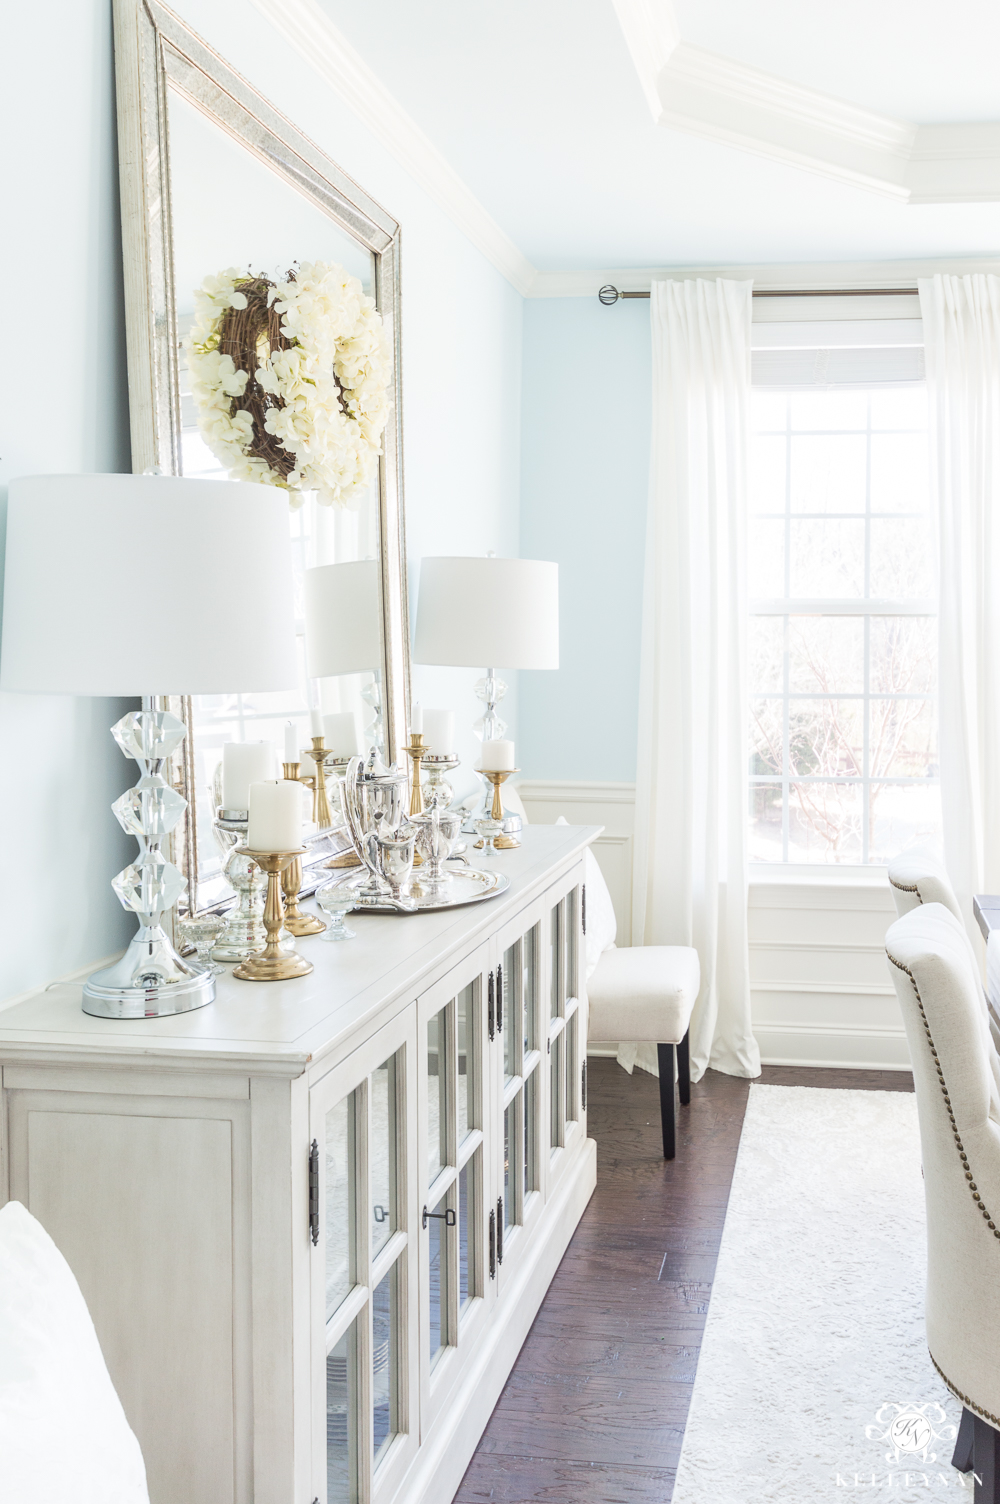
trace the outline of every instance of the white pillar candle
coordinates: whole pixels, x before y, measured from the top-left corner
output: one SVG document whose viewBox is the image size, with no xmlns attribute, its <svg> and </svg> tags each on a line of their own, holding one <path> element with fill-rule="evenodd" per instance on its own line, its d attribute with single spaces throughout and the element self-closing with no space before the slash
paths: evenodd
<svg viewBox="0 0 1000 1504">
<path fill-rule="evenodd" d="M 247 842 L 250 851 L 271 852 L 288 852 L 300 849 L 302 832 L 302 798 L 300 788 L 293 780 L 254 782 L 249 788 L 249 821 Z"/>
<path fill-rule="evenodd" d="M 513 770 L 515 766 L 514 749 L 514 744 L 512 740 L 499 739 L 483 741 L 480 765 L 483 770 L 492 771 Z"/>
<path fill-rule="evenodd" d="M 420 702 L 414 702 L 411 709 L 411 734 L 423 734 L 423 711 Z"/>
<path fill-rule="evenodd" d="M 323 737 L 324 733 L 323 718 L 320 710 L 315 709 L 310 711 L 310 731 L 312 737 Z"/>
<path fill-rule="evenodd" d="M 285 726 L 284 735 L 284 762 L 289 763 L 299 762 L 298 739 L 298 731 L 296 726 L 292 721 L 288 721 Z"/>
<path fill-rule="evenodd" d="M 222 799 L 223 807 L 235 810 L 247 810 L 250 784 L 272 778 L 275 773 L 273 744 L 269 741 L 229 742 L 223 745 L 223 788 Z"/>
<path fill-rule="evenodd" d="M 360 756 L 362 752 L 361 731 L 357 711 L 351 710 L 325 715 L 324 720 L 325 744 L 328 751 L 337 758 Z"/>
<path fill-rule="evenodd" d="M 424 739 L 432 754 L 442 756 L 453 754 L 455 747 L 455 714 L 454 710 L 426 708 L 423 713 Z"/>
</svg>

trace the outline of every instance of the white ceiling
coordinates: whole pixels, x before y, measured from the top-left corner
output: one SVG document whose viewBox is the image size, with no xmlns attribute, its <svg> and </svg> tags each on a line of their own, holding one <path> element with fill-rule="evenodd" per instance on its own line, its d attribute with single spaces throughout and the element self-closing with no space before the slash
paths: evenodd
<svg viewBox="0 0 1000 1504">
<path fill-rule="evenodd" d="M 1000 252 L 1000 204 L 996 202 L 910 204 L 735 146 L 655 123 L 611 0 L 386 0 L 359 6 L 356 0 L 319 0 L 324 12 L 524 255 L 540 270 L 988 256 Z M 1000 120 L 1000 12 L 987 0 L 846 0 L 822 7 L 813 0 L 769 0 L 766 6 L 741 0 L 676 0 L 676 24 L 684 43 L 903 122 L 940 124 Z"/>
<path fill-rule="evenodd" d="M 821 4 L 816 0 L 766 0 L 766 4 L 749 4 L 744 0 L 673 0 L 677 23 L 684 41 L 878 112 L 917 122 L 951 123 L 1000 119 L 1000 9 L 990 0 L 838 0 Z"/>
</svg>

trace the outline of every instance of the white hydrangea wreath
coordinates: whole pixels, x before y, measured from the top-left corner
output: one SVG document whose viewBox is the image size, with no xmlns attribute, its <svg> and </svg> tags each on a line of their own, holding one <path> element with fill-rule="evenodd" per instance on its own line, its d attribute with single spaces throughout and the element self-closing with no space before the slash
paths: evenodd
<svg viewBox="0 0 1000 1504">
<path fill-rule="evenodd" d="M 388 389 L 393 371 L 388 337 L 373 300 L 364 294 L 361 283 L 338 264 L 318 262 L 297 265 L 281 283 L 232 268 L 208 277 L 195 295 L 196 317 L 185 346 L 200 431 L 213 453 L 226 467 L 231 477 L 285 487 L 293 507 L 301 504 L 303 491 L 315 489 L 324 504 L 348 505 L 358 500 L 375 475 L 389 409 Z"/>
</svg>

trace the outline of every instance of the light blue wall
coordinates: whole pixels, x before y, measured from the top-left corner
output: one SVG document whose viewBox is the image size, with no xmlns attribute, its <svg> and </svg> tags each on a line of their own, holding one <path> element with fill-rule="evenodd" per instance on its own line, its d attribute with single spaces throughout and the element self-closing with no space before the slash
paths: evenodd
<svg viewBox="0 0 1000 1504">
<path fill-rule="evenodd" d="M 0 163 L 0 200 L 6 208 L 0 258 L 5 289 L 4 359 L 0 366 L 0 497 L 17 474 L 129 469 L 110 0 L 54 0 L 49 6 L 16 6 L 5 19 L 6 78 L 0 108 L 6 150 Z M 195 30 L 403 223 L 402 257 L 406 506 L 411 579 L 422 553 L 517 554 L 522 300 L 312 70 L 280 41 L 250 0 L 189 0 L 176 7 Z M 134 778 L 106 731 L 122 707 L 108 702 L 0 695 L 0 999 L 89 963 L 123 944 L 130 927 L 107 883 L 136 847 L 123 837 L 107 806 Z M 433 669 L 416 675 L 416 692 L 424 703 L 455 706 L 466 766 L 473 760 L 474 670 Z M 513 730 L 518 726 L 516 685 L 506 703 Z M 95 590 L 122 585 L 117 581 L 95 581 Z"/>
<path fill-rule="evenodd" d="M 524 672 L 520 677 L 520 765 L 525 779 L 551 779 L 629 781 L 635 779 L 641 606 L 651 407 L 651 363 L 648 302 L 636 301 L 605 308 L 594 298 L 529 300 L 525 303 L 522 443 L 521 556 L 557 561 L 560 565 L 561 667 L 556 673 Z"/>
<path fill-rule="evenodd" d="M 0 530 L 5 529 L 7 481 L 17 474 L 130 469 L 115 135 L 110 5 L 107 0 L 63 0 L 60 5 L 7 7 L 4 18 L 5 80 L 0 96 L 0 135 L 6 144 L 0 160 L 0 201 L 3 205 L 0 268 L 4 297 L 4 355 L 0 368 Z M 107 732 L 126 702 L 0 693 L 0 999 L 111 953 L 124 943 L 130 925 L 107 884 L 136 846 L 121 832 L 108 806 L 135 776 Z M 115 588 L 121 581 L 94 581 L 95 589 Z"/>
</svg>

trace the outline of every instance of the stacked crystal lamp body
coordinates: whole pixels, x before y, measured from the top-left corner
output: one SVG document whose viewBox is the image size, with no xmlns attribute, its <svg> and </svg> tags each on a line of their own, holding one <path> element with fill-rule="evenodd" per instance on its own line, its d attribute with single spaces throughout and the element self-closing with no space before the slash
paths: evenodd
<svg viewBox="0 0 1000 1504">
<path fill-rule="evenodd" d="M 136 915 L 140 925 L 122 959 L 92 976 L 84 988 L 83 1011 L 105 1017 L 144 1016 L 148 1012 L 185 1011 L 214 999 L 215 984 L 212 972 L 197 963 L 188 963 L 178 955 L 160 920 L 176 903 L 186 889 L 186 880 L 178 868 L 163 855 L 160 845 L 181 820 L 188 803 L 163 777 L 164 762 L 180 745 L 187 731 L 182 721 L 168 712 L 145 709 L 127 714 L 111 730 L 121 750 L 138 763 L 140 776 L 136 785 L 121 795 L 112 808 L 123 829 L 138 840 L 139 852 L 135 860 L 117 874 L 111 883 L 123 907 Z"/>
</svg>

